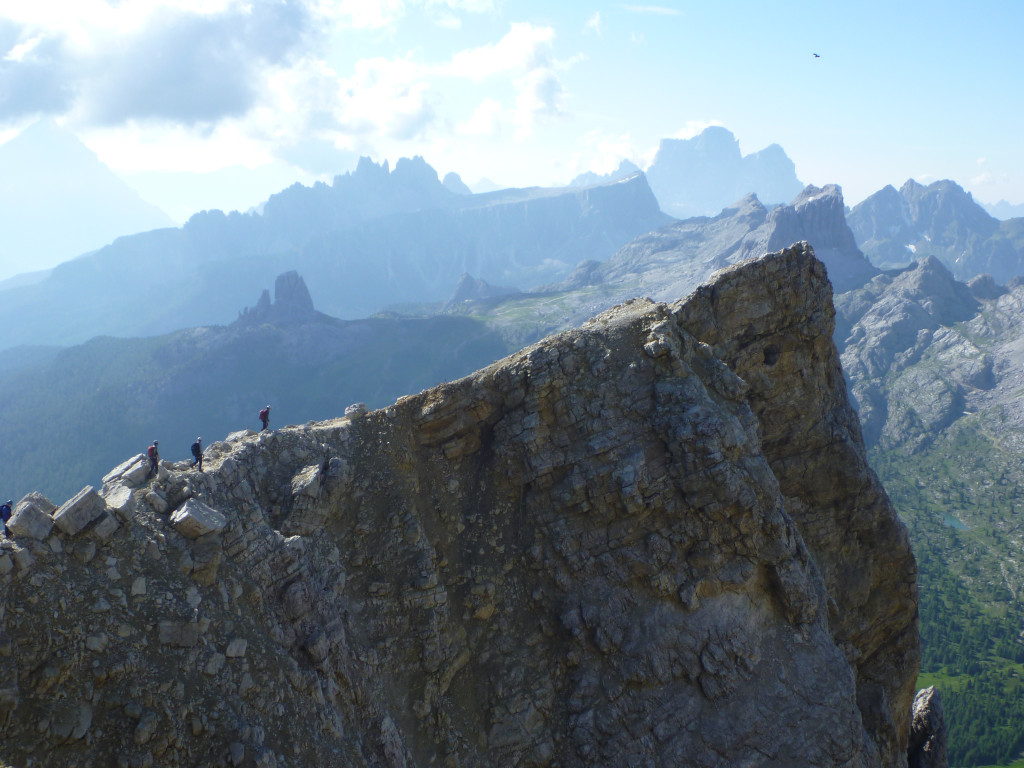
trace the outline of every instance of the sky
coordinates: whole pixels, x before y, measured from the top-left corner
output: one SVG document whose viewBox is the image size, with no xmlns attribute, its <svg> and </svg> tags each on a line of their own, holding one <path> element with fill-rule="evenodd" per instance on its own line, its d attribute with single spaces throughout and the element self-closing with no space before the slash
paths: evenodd
<svg viewBox="0 0 1024 768">
<path fill-rule="evenodd" d="M 803 183 L 839 183 L 851 205 L 888 184 L 953 178 L 982 202 L 1024 203 L 1024 95 L 1019 76 L 1024 72 L 1024 1 L 835 2 L 691 1 L 661 4 L 509 0 L 0 0 L 0 143 L 41 117 L 51 117 L 76 134 L 108 165 L 179 222 L 201 208 L 246 209 L 296 180 L 306 184 L 351 170 L 361 154 L 380 162 L 420 154 L 442 175 L 454 170 L 471 186 L 484 177 L 505 186 L 560 185 L 584 171 L 609 172 L 625 157 L 646 168 L 664 137 L 691 137 L 710 124 L 731 129 L 745 155 L 777 142 L 788 153 Z"/>
</svg>

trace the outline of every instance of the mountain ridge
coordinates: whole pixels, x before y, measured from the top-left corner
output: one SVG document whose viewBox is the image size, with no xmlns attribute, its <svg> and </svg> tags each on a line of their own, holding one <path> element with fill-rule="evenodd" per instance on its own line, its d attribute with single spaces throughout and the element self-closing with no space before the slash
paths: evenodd
<svg viewBox="0 0 1024 768">
<path fill-rule="evenodd" d="M 632 302 L 469 376 L 361 416 L 232 437 L 209 446 L 205 473 L 166 461 L 151 481 L 139 456 L 106 474 L 101 496 L 87 488 L 59 508 L 36 496 L 17 504 L 14 540 L 0 545 L 0 574 L 11 609 L 0 618 L 13 652 L 0 656 L 7 727 L 0 757 L 17 763 L 44 749 L 51 759 L 100 763 L 159 760 L 164 765 L 251 760 L 280 768 L 331 761 L 360 766 L 426 765 L 444 755 L 476 764 L 622 765 L 635 762 L 905 766 L 917 648 L 915 565 L 901 525 L 865 459 L 831 339 L 831 288 L 811 249 L 801 246 L 735 266 L 675 305 Z M 806 434 L 817 471 L 804 475 L 792 428 Z M 764 296 L 768 311 L 751 311 L 751 295 Z M 54 674 L 40 679 L 41 658 L 49 658 Z"/>
</svg>

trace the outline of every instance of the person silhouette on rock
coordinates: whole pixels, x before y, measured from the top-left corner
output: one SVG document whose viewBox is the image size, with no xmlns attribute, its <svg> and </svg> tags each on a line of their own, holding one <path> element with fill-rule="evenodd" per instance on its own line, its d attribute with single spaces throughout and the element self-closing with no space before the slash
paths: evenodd
<svg viewBox="0 0 1024 768">
<path fill-rule="evenodd" d="M 150 468 L 147 474 L 147 479 L 152 476 L 156 475 L 158 471 L 159 458 L 158 441 L 154 440 L 147 450 L 147 454 L 150 464 Z"/>
<path fill-rule="evenodd" d="M 261 431 L 268 429 L 269 421 L 269 415 L 271 406 L 269 404 L 259 412 L 259 418 L 262 422 L 262 426 Z"/>
<path fill-rule="evenodd" d="M 198 471 L 202 473 L 203 458 L 202 439 L 201 437 L 197 437 L 195 442 L 191 445 L 191 453 L 194 458 L 192 463 L 192 467 L 198 465 Z"/>
</svg>

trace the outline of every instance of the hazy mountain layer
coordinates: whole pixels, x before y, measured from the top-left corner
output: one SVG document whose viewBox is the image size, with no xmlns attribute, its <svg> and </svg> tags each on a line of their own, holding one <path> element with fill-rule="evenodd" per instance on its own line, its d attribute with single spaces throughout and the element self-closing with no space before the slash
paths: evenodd
<svg viewBox="0 0 1024 768">
<path fill-rule="evenodd" d="M 57 126 L 51 119 L 37 122 L 0 148 L 0 279 L 19 273 L 35 271 L 99 248 L 120 236 L 172 225 L 172 220 L 157 207 L 144 201 L 70 132 Z"/>
<path fill-rule="evenodd" d="M 354 173 L 308 188 L 296 185 L 269 199 L 262 214 L 197 213 L 185 226 L 121 238 L 95 254 L 59 266 L 41 283 L 0 292 L 0 322 L 6 330 L 1 344 L 75 344 L 96 335 L 141 336 L 205 324 L 228 322 L 274 275 L 297 268 L 309 282 L 318 307 L 332 315 L 347 318 L 364 317 L 392 303 L 446 300 L 465 271 L 494 284 L 526 286 L 565 277 L 581 258 L 606 257 L 631 238 L 667 222 L 641 174 L 607 186 L 577 190 L 507 190 L 486 195 L 458 195 L 447 189 L 422 159 L 400 160 L 393 171 L 364 160 Z"/>
<path fill-rule="evenodd" d="M 801 240 L 809 242 L 826 265 L 835 292 L 861 286 L 878 273 L 857 248 L 846 221 L 841 190 L 832 184 L 824 188 L 807 187 L 791 204 L 768 209 L 751 194 L 712 218 L 700 217 L 672 223 L 634 239 L 606 261 L 586 260 L 563 283 L 551 285 L 530 295 L 464 304 L 452 310 L 483 318 L 509 338 L 528 342 L 548 333 L 582 321 L 612 305 L 640 295 L 663 301 L 688 293 L 717 270 L 769 250 L 781 248 Z"/>
<path fill-rule="evenodd" d="M 726 128 L 711 126 L 692 139 L 662 139 L 653 163 L 647 170 L 648 181 L 664 212 L 680 218 L 715 214 L 742 197 L 752 193 L 768 204 L 786 202 L 798 194 L 804 185 L 796 178 L 795 167 L 782 148 L 775 144 L 753 154 L 742 155 L 736 138 Z"/>
<path fill-rule="evenodd" d="M 936 182 L 926 187 L 909 180 L 898 191 L 890 185 L 861 202 L 849 213 L 848 220 L 860 247 L 873 263 L 884 268 L 904 266 L 919 256 L 933 255 L 944 263 L 959 280 L 968 280 L 980 274 L 990 274 L 999 282 L 1004 283 L 1016 276 L 1024 274 L 1024 219 L 997 220 L 991 216 L 954 182 L 946 180 Z"/>
<path fill-rule="evenodd" d="M 6 438 L 0 442 L 0 493 L 15 497 L 35 489 L 57 498 L 70 495 L 88 481 L 94 483 L 114 464 L 158 439 L 167 458 L 184 458 L 197 434 L 208 440 L 257 423 L 257 411 L 270 402 L 274 426 L 326 418 L 359 400 L 377 408 L 401 396 L 461 376 L 510 352 L 512 348 L 479 321 L 462 317 L 419 319 L 381 318 L 347 322 L 315 312 L 297 275 L 292 281 L 279 279 L 275 303 L 268 296 L 228 327 L 200 327 L 163 336 L 137 339 L 99 338 L 66 350 L 22 350 L 0 373 L 0 419 Z M 301 289 L 288 290 L 297 279 Z"/>
</svg>

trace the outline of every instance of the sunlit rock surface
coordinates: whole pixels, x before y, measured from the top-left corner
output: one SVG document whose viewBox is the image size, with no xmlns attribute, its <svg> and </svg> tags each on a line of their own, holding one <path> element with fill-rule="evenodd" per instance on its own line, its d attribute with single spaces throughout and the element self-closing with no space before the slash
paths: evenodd
<svg viewBox="0 0 1024 768">
<path fill-rule="evenodd" d="M 111 473 L 98 498 L 120 500 L 77 531 L 0 541 L 0 578 L 5 600 L 0 623 L 0 760 L 17 765 L 498 766 L 905 765 L 918 652 L 915 566 L 904 530 L 867 463 L 832 341 L 831 289 L 821 264 L 805 244 L 731 268 L 676 305 L 629 302 L 469 376 L 363 415 L 254 434 L 244 431 L 208 446 L 204 473 L 164 461 L 157 478 L 136 486 L 124 471 Z M 217 524 L 177 531 L 183 515 Z"/>
</svg>

